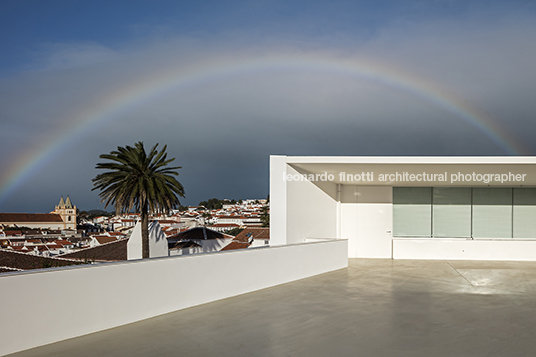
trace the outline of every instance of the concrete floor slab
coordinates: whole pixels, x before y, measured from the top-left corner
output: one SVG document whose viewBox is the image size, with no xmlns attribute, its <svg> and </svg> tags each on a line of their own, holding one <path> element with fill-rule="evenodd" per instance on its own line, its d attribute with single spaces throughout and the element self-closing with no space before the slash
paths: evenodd
<svg viewBox="0 0 536 357">
<path fill-rule="evenodd" d="M 183 310 L 124 326 L 60 342 L 11 355 L 19 357 L 45 356 L 301 356 L 533 356 L 536 350 L 536 262 L 418 261 L 392 260 L 350 259 L 348 268 L 287 284 Z"/>
</svg>

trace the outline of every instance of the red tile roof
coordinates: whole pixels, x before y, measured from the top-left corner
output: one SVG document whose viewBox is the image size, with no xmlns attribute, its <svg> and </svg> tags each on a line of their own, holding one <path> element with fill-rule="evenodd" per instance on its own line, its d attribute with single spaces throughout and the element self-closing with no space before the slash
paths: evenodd
<svg viewBox="0 0 536 357">
<path fill-rule="evenodd" d="M 197 242 L 189 241 L 178 241 L 180 242 L 170 244 L 169 247 L 169 249 L 176 249 L 193 248 L 200 247 L 202 246 L 196 243 Z"/>
<path fill-rule="evenodd" d="M 20 251 L 27 252 L 33 250 L 27 246 L 21 245 L 13 245 L 9 248 L 15 251 Z"/>
<path fill-rule="evenodd" d="M 58 245 L 65 246 L 71 246 L 75 244 L 66 240 L 56 240 L 54 241 L 53 242 L 53 243 Z"/>
<path fill-rule="evenodd" d="M 24 234 L 20 231 L 13 231 L 5 230 L 4 232 L 6 236 L 21 236 Z"/>
<path fill-rule="evenodd" d="M 0 213 L 0 222 L 9 223 L 25 223 L 23 222 L 32 223 L 62 223 L 63 221 L 60 215 L 56 214 L 49 213 L 45 214 L 41 213 L 37 214 L 19 213 Z"/>
<path fill-rule="evenodd" d="M 171 220 L 163 219 L 157 221 L 161 224 L 180 224 L 181 222 L 175 220 Z"/>
<path fill-rule="evenodd" d="M 116 261 L 127 260 L 127 246 L 128 238 L 126 239 L 114 240 L 113 242 L 89 248 L 79 250 L 75 252 L 69 253 L 62 255 L 62 257 L 69 258 L 81 259 L 85 260 L 106 261 Z"/>
<path fill-rule="evenodd" d="M 165 235 L 167 236 L 171 236 L 179 233 L 181 231 L 178 229 L 165 229 L 163 230 Z"/>
<path fill-rule="evenodd" d="M 6 267 L 0 266 L 0 273 L 9 272 L 19 271 L 23 271 L 22 269 L 18 269 L 9 267 Z"/>
<path fill-rule="evenodd" d="M 190 229 L 169 237 L 167 237 L 168 241 L 174 241 L 185 240 L 198 239 L 202 240 L 207 239 L 232 239 L 233 237 L 229 235 L 215 231 L 205 227 L 196 227 L 191 229 Z"/>
<path fill-rule="evenodd" d="M 234 223 L 217 223 L 219 224 L 214 224 L 208 227 L 231 227 L 236 228 L 241 227 L 238 224 Z"/>
<path fill-rule="evenodd" d="M 239 241 L 246 242 L 250 240 L 251 238 L 256 239 L 270 239 L 270 230 L 271 229 L 267 228 L 247 227 L 235 237 L 234 241 Z"/>
<path fill-rule="evenodd" d="M 92 237 L 95 238 L 98 242 L 100 244 L 110 243 L 116 241 L 117 241 L 117 239 L 116 237 L 102 236 L 96 236 Z"/>
<path fill-rule="evenodd" d="M 61 249 L 65 247 L 63 245 L 53 244 L 47 244 L 46 247 L 48 249 Z"/>
<path fill-rule="evenodd" d="M 245 242 L 233 241 L 232 242 L 220 250 L 222 251 L 233 250 L 242 249 L 246 249 L 249 247 L 250 243 Z"/>
<path fill-rule="evenodd" d="M 250 241 L 253 239 L 269 239 L 269 228 L 246 228 L 235 237 L 231 243 L 224 247 L 221 251 L 233 250 L 240 249 L 246 249 L 251 245 Z"/>
<path fill-rule="evenodd" d="M 59 258 L 49 258 L 10 250 L 0 249 L 0 266 L 7 267 L 14 269 L 28 270 L 33 269 L 39 269 L 48 267 L 59 266 L 77 265 L 81 263 L 76 260 L 63 259 Z"/>
</svg>

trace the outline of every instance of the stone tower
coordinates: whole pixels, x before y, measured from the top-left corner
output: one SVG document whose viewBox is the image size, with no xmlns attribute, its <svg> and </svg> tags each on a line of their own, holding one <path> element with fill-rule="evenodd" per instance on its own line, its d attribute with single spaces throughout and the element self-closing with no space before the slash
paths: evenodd
<svg viewBox="0 0 536 357">
<path fill-rule="evenodd" d="M 73 206 L 68 195 L 65 201 L 62 195 L 59 204 L 55 208 L 55 209 L 52 213 L 60 215 L 63 221 L 63 225 L 64 229 L 71 229 L 76 230 L 76 206 Z"/>
</svg>

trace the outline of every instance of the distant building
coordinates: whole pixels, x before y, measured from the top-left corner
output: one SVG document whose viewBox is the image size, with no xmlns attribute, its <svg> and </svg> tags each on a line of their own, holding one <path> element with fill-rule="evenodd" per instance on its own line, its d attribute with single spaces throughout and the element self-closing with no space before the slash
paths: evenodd
<svg viewBox="0 0 536 357">
<path fill-rule="evenodd" d="M 13 228 L 25 227 L 35 229 L 60 230 L 64 228 L 64 223 L 60 215 L 54 214 L 47 214 L 41 213 L 37 214 L 19 213 L 0 213 L 0 226 L 2 226 L 4 230 L 9 228 L 10 231 Z"/>
<path fill-rule="evenodd" d="M 196 227 L 167 238 L 170 256 L 215 252 L 220 250 L 232 241 L 234 237 L 205 227 Z"/>
<path fill-rule="evenodd" d="M 30 248 L 31 249 L 19 250 L 21 251 L 0 249 L 0 273 L 7 272 L 20 271 L 52 267 L 56 267 L 82 264 L 79 260 L 59 258 L 54 258 L 43 256 L 28 254 L 26 254 L 34 250 Z"/>
<path fill-rule="evenodd" d="M 245 229 L 240 233 L 226 246 L 220 251 L 223 251 L 241 249 L 246 249 L 250 247 L 254 247 L 269 246 L 270 232 L 270 228 L 264 228 L 250 227 Z"/>
<path fill-rule="evenodd" d="M 233 229 L 240 228 L 241 225 L 234 223 L 218 223 L 208 226 L 209 229 L 220 232 L 224 232 L 229 231 Z"/>
<path fill-rule="evenodd" d="M 62 257 L 70 259 L 79 259 L 83 261 L 92 261 L 99 262 L 127 260 L 127 248 L 128 238 L 123 238 L 112 240 L 110 242 L 79 250 L 63 255 Z"/>
<path fill-rule="evenodd" d="M 0 213 L 0 228 L 4 229 L 9 228 L 27 227 L 32 229 L 55 230 L 72 230 L 76 231 L 76 206 L 73 206 L 69 197 L 68 196 L 65 202 L 62 196 L 60 202 L 51 213 L 39 213 L 35 214 L 25 213 Z"/>
<path fill-rule="evenodd" d="M 76 206 L 73 206 L 68 195 L 65 201 L 62 196 L 59 203 L 55 208 L 56 209 L 50 213 L 54 214 L 58 214 L 61 218 L 63 222 L 63 229 L 71 229 L 76 230 Z"/>
</svg>

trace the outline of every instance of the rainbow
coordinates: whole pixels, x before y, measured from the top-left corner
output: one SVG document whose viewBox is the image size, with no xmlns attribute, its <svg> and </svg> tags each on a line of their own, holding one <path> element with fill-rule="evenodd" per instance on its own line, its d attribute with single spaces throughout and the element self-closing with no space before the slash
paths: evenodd
<svg viewBox="0 0 536 357">
<path fill-rule="evenodd" d="M 485 135 L 509 155 L 521 155 L 529 153 L 491 117 L 466 101 L 460 99 L 436 84 L 390 66 L 382 65 L 375 61 L 333 58 L 328 55 L 289 55 L 254 57 L 246 56 L 242 59 L 230 58 L 204 62 L 188 67 L 167 68 L 156 73 L 150 73 L 150 77 L 128 84 L 111 95 L 106 96 L 86 108 L 70 114 L 70 124 L 35 148 L 25 150 L 9 167 L 5 168 L 0 175 L 0 205 L 30 177 L 34 175 L 56 156 L 91 132 L 135 109 L 170 92 L 233 77 L 273 71 L 305 71 L 322 72 L 352 76 L 374 82 L 409 94 L 434 105 L 464 120 Z"/>
</svg>

